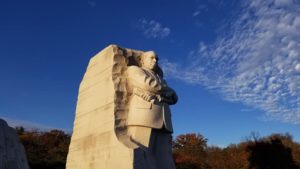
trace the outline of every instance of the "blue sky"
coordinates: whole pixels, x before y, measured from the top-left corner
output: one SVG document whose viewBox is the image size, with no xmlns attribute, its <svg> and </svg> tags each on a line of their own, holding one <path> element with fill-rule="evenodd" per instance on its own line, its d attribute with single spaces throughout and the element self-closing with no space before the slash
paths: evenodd
<svg viewBox="0 0 300 169">
<path fill-rule="evenodd" d="M 181 0 L 123 1 L 119 0 L 105 1 L 86 0 L 70 1 L 47 0 L 41 1 L 1 0 L 0 5 L 0 94 L 0 117 L 4 118 L 12 125 L 20 124 L 45 128 L 51 127 L 71 130 L 73 124 L 78 88 L 90 58 L 110 44 L 116 44 L 123 47 L 141 50 L 155 50 L 160 58 L 160 65 L 164 69 L 168 83 L 179 93 L 179 103 L 172 107 L 175 135 L 192 132 L 197 132 L 204 135 L 210 144 L 222 146 L 240 142 L 252 132 L 258 132 L 262 136 L 271 134 L 288 132 L 293 135 L 295 140 L 300 142 L 300 32 L 300 2 L 296 0 L 255 0 L 249 1 L 195 0 L 185 1 Z"/>
</svg>

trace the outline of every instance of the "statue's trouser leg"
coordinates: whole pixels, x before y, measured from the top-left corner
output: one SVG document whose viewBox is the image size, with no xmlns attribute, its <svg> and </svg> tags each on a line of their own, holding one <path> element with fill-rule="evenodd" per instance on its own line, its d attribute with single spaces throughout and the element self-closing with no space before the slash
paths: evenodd
<svg viewBox="0 0 300 169">
<path fill-rule="evenodd" d="M 151 135 L 149 143 L 149 147 L 145 147 L 141 145 L 140 147 L 134 150 L 134 169 L 175 169 L 175 167 L 172 155 L 172 140 L 171 133 L 168 132 L 162 129 L 151 129 Z"/>
<path fill-rule="evenodd" d="M 153 136 L 152 129 L 152 128 L 137 126 L 131 126 L 128 128 L 128 132 L 130 136 L 132 141 L 139 147 L 135 149 L 134 150 L 134 169 L 159 169 L 157 166 L 156 157 L 155 159 L 154 149 L 153 145 L 155 144 L 155 137 L 156 139 L 155 132 Z"/>
<path fill-rule="evenodd" d="M 172 155 L 172 138 L 171 133 L 161 129 L 160 130 L 154 129 L 152 131 L 151 140 L 152 142 L 152 136 L 154 136 L 154 143 L 151 149 L 152 149 L 152 153 L 155 159 L 158 169 L 175 169 L 175 166 Z M 150 145 L 151 147 L 151 142 Z"/>
</svg>

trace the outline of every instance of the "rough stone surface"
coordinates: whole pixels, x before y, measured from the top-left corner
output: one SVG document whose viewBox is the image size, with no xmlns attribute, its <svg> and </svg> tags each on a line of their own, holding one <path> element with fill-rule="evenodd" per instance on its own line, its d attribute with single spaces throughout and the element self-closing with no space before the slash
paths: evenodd
<svg viewBox="0 0 300 169">
<path fill-rule="evenodd" d="M 15 129 L 11 128 L 7 124 L 4 120 L 0 119 L 0 169 L 29 169 L 29 168 L 28 164 L 23 145 L 21 143 L 16 133 Z"/>
<path fill-rule="evenodd" d="M 115 95 L 122 96 L 126 91 L 125 87 L 120 82 L 123 80 L 121 75 L 123 72 L 122 67 L 118 64 L 126 64 L 122 54 L 123 51 L 116 46 L 112 45 L 103 50 L 91 59 L 89 63 L 85 74 L 80 85 L 77 103 L 73 132 L 67 160 L 66 169 L 132 169 L 133 153 L 132 149 L 129 149 L 117 139 L 122 136 L 122 132 L 125 132 L 124 126 L 125 126 L 124 108 L 121 102 L 124 101 Z M 115 102 L 120 102 L 119 104 L 115 104 Z"/>
<path fill-rule="evenodd" d="M 151 133 L 158 133 L 154 136 L 169 145 L 163 145 L 157 149 L 157 154 L 163 149 L 165 149 L 166 154 L 170 154 L 171 137 L 170 133 L 164 134 L 163 130 L 159 129 L 163 124 L 155 131 L 151 132 L 151 127 L 143 126 L 141 128 L 129 127 L 127 119 L 129 113 L 130 113 L 128 104 L 131 100 L 128 96 L 132 94 L 128 88 L 127 83 L 127 68 L 130 66 L 139 66 L 139 58 L 144 52 L 136 50 L 122 48 L 115 45 L 110 45 L 92 58 L 89 63 L 85 74 L 80 85 L 77 103 L 73 132 L 66 165 L 66 169 L 147 169 L 151 168 L 158 169 L 173 169 L 173 167 L 163 168 L 155 166 L 155 159 L 151 157 L 148 147 L 154 138 L 150 137 Z M 171 156 L 165 159 L 170 162 L 171 167 L 174 160 L 169 160 Z M 131 137 L 137 137 L 139 143 L 133 141 Z M 164 162 L 164 157 L 162 157 L 159 163 Z M 156 71 L 162 73 L 159 66 Z M 145 157 L 149 157 L 150 160 L 145 160 Z M 161 108 L 165 107 L 161 103 Z"/>
</svg>

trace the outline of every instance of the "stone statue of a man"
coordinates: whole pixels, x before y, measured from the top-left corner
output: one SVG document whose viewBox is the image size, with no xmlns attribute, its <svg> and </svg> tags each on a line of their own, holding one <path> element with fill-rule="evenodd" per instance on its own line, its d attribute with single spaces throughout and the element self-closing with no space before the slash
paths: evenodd
<svg viewBox="0 0 300 169">
<path fill-rule="evenodd" d="M 136 159 L 135 165 L 140 165 L 144 167 L 136 167 L 138 168 L 143 168 L 147 166 L 152 169 L 175 169 L 174 163 L 172 158 L 171 145 L 172 140 L 171 135 L 173 131 L 171 119 L 171 114 L 169 106 L 177 102 L 177 96 L 174 90 L 169 87 L 163 78 L 161 73 L 157 71 L 158 69 L 157 63 L 158 59 L 156 54 L 152 51 L 148 51 L 143 53 L 140 57 L 139 62 L 139 66 L 129 66 L 127 70 L 127 85 L 129 97 L 127 122 L 128 130 L 128 134 L 132 142 L 136 143 L 137 148 L 135 153 L 139 159 Z"/>
<path fill-rule="evenodd" d="M 123 48 L 116 45 L 110 45 L 90 59 L 87 69 L 80 84 L 73 130 L 66 166 L 67 169 L 175 169 L 171 149 L 172 142 L 171 137 L 172 131 L 171 114 L 169 105 L 177 103 L 177 96 L 174 90 L 169 87 L 163 78 L 163 74 L 157 63 L 158 57 L 153 51 L 145 52 L 138 50 Z"/>
</svg>

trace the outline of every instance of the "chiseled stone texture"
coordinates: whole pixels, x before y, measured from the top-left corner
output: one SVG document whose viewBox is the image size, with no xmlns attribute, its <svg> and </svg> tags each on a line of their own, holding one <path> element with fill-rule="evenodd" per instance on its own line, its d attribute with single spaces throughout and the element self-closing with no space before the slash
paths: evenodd
<svg viewBox="0 0 300 169">
<path fill-rule="evenodd" d="M 126 65 L 126 60 L 124 57 L 124 52 L 132 52 L 120 48 L 115 45 L 110 45 L 92 58 L 89 63 L 85 74 L 80 85 L 77 103 L 73 132 L 67 160 L 66 169 L 133 169 L 133 149 L 128 148 L 130 143 L 128 141 L 128 146 L 125 146 L 127 138 L 124 133 L 126 129 L 125 128 L 124 114 L 126 107 L 124 107 L 126 101 L 123 95 L 126 95 L 125 78 L 121 75 L 126 71 L 122 69 L 122 64 Z"/>
<path fill-rule="evenodd" d="M 21 143 L 16 133 L 15 129 L 11 128 L 7 124 L 4 120 L 0 119 L 0 169 L 29 169 L 29 168 L 28 164 L 23 145 Z"/>
<path fill-rule="evenodd" d="M 69 169 L 158 169 L 174 169 L 171 151 L 171 134 L 163 134 L 163 137 L 157 137 L 162 134 L 161 131 L 157 131 L 155 137 L 162 139 L 161 145 L 156 147 L 155 152 L 163 155 L 157 156 L 162 158 L 155 161 L 150 154 L 150 149 L 147 149 L 150 138 L 150 134 L 151 128 L 145 127 L 145 130 L 128 127 L 128 114 L 130 113 L 128 104 L 130 100 L 128 96 L 132 94 L 127 85 L 128 80 L 127 75 L 128 66 L 133 65 L 139 65 L 139 58 L 144 52 L 130 49 L 122 48 L 115 45 L 110 45 L 90 59 L 88 66 L 80 85 L 77 103 L 76 112 L 72 136 L 68 154 L 66 168 Z M 160 167 L 165 165 L 160 165 L 156 168 L 156 164 L 164 163 L 169 164 L 169 167 Z M 143 138 L 138 140 L 140 142 L 134 142 L 132 138 Z M 157 71 L 162 71 L 158 66 Z M 139 146 L 146 145 L 143 147 Z"/>
</svg>

